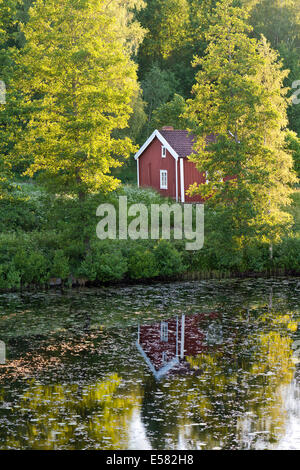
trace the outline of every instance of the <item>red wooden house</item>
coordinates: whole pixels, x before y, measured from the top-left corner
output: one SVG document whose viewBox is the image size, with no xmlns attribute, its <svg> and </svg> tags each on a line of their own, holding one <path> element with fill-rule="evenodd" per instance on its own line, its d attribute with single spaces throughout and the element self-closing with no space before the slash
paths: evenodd
<svg viewBox="0 0 300 470">
<path fill-rule="evenodd" d="M 151 187 L 159 191 L 161 195 L 173 198 L 177 201 L 184 202 L 204 202 L 199 195 L 192 197 L 186 195 L 186 192 L 192 183 L 205 184 L 206 180 L 205 172 L 199 172 L 193 162 L 189 161 L 187 157 L 193 153 L 194 138 L 185 130 L 174 130 L 171 126 L 167 126 L 159 130 L 155 130 L 149 138 L 140 149 L 135 156 L 137 163 L 137 181 L 139 187 Z"/>
<path fill-rule="evenodd" d="M 188 316 L 183 315 L 170 319 L 149 325 L 139 325 L 136 346 L 155 378 L 159 380 L 172 371 L 183 372 L 187 373 L 196 371 L 191 370 L 189 362 L 187 362 L 187 358 L 211 352 L 221 347 L 223 343 L 223 339 L 221 318 L 218 313 L 213 312 L 206 314 L 199 314 Z"/>
</svg>

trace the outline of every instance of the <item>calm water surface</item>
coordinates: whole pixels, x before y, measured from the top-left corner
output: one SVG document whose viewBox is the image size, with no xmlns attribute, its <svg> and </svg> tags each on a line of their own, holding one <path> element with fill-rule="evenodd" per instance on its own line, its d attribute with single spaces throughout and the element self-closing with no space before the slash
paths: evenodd
<svg viewBox="0 0 300 470">
<path fill-rule="evenodd" d="M 6 343 L 7 355 L 6 365 L 0 366 L 0 449 L 296 449 L 300 449 L 300 305 L 300 279 L 216 281 L 131 286 L 78 291 L 0 295 L 0 339 Z"/>
</svg>

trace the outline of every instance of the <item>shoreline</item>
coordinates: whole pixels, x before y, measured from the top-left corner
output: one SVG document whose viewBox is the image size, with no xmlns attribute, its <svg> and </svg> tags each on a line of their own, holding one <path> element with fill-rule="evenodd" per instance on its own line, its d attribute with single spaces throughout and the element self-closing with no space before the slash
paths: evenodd
<svg viewBox="0 0 300 470">
<path fill-rule="evenodd" d="M 86 280 L 86 282 L 81 282 L 69 284 L 66 282 L 53 285 L 48 284 L 47 286 L 41 284 L 31 285 L 17 289 L 0 289 L 0 294 L 41 292 L 56 291 L 70 291 L 84 288 L 85 289 L 117 287 L 128 287 L 144 285 L 154 285 L 164 283 L 206 281 L 223 281 L 253 279 L 300 279 L 300 272 L 295 272 L 276 269 L 268 272 L 254 272 L 250 271 L 241 273 L 216 271 L 200 272 L 189 272 L 170 277 L 163 277 L 136 279 L 123 279 L 119 281 L 114 281 L 102 283 L 93 281 Z"/>
</svg>

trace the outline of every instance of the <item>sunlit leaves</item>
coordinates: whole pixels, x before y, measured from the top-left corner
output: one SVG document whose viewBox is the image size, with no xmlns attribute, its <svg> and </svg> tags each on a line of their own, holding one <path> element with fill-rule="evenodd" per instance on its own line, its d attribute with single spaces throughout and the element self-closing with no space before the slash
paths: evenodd
<svg viewBox="0 0 300 470">
<path fill-rule="evenodd" d="M 100 189 L 105 192 L 115 189 L 119 183 L 110 173 L 110 169 L 122 165 L 121 160 L 132 152 L 134 148 L 129 138 L 113 138 L 113 131 L 126 128 L 132 109 L 131 105 L 133 96 L 137 91 L 136 67 L 125 50 L 124 39 L 117 25 L 116 9 L 118 5 L 114 2 L 108 7 L 106 0 L 91 0 L 81 3 L 64 0 L 47 2 L 37 1 L 30 10 L 30 18 L 23 30 L 27 41 L 22 52 L 18 57 L 19 74 L 14 78 L 14 88 L 22 93 L 27 107 L 31 109 L 29 122 L 24 133 L 18 137 L 18 156 L 33 155 L 33 162 L 25 173 L 31 176 L 38 173 L 46 184 L 56 192 L 74 194 L 82 196 L 88 192 Z"/>
<path fill-rule="evenodd" d="M 296 181 L 291 155 L 285 151 L 285 134 L 284 129 L 287 124 L 286 112 L 287 108 L 286 90 L 282 84 L 288 73 L 283 70 L 277 55 L 262 36 L 260 42 L 250 37 L 249 14 L 247 10 L 237 7 L 235 2 L 225 0 L 218 3 L 206 36 L 209 43 L 206 56 L 195 59 L 194 65 L 201 65 L 201 69 L 196 75 L 196 84 L 193 88 L 194 99 L 189 100 L 186 115 L 196 122 L 194 129 L 198 139 L 195 148 L 197 154 L 190 157 L 196 164 L 200 171 L 206 171 L 208 184 L 190 187 L 191 194 L 198 193 L 205 197 L 211 196 L 207 204 L 224 210 L 224 215 L 231 218 L 232 242 L 240 249 L 251 240 L 259 239 L 265 242 L 278 240 L 292 222 L 291 215 L 284 210 L 291 202 L 292 184 Z M 207 144 L 206 137 L 213 134 L 217 140 Z"/>
</svg>

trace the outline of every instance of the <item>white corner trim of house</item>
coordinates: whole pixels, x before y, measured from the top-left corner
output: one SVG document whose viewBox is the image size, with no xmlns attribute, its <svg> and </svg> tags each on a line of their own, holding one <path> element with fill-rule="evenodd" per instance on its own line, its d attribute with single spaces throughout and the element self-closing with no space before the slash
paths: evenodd
<svg viewBox="0 0 300 470">
<path fill-rule="evenodd" d="M 135 159 L 137 160 L 151 143 L 154 139 L 156 137 L 161 142 L 164 147 L 166 147 L 169 152 L 174 158 L 176 160 L 178 160 L 179 156 L 177 153 L 160 133 L 158 130 L 155 130 L 143 145 L 135 155 Z"/>
</svg>

